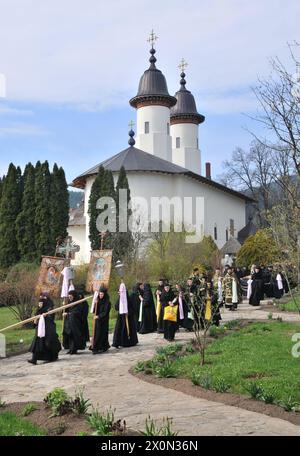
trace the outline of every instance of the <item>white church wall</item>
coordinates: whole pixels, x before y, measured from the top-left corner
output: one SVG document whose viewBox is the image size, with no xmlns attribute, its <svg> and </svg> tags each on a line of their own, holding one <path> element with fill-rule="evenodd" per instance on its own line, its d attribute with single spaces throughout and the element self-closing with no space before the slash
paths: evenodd
<svg viewBox="0 0 300 456">
<path fill-rule="evenodd" d="M 235 234 L 245 226 L 245 201 L 227 193 L 219 190 L 209 185 L 199 183 L 195 179 L 178 176 L 177 178 L 179 187 L 181 188 L 181 192 L 187 196 L 200 196 L 204 197 L 205 205 L 205 210 L 204 235 L 210 235 L 214 240 L 214 228 L 217 227 L 217 240 L 215 240 L 216 244 L 220 248 L 226 243 L 226 230 L 227 228 L 229 233 L 230 219 L 234 220 Z"/>
<path fill-rule="evenodd" d="M 86 245 L 86 226 L 84 225 L 78 225 L 76 226 L 69 226 L 68 229 L 68 235 L 72 237 L 73 241 L 78 245 L 80 246 L 80 250 L 77 254 L 76 252 L 75 259 L 71 261 L 73 265 L 78 265 L 83 264 L 89 262 L 89 258 L 87 258 Z"/>
<path fill-rule="evenodd" d="M 185 197 L 204 197 L 204 220 L 199 222 L 198 225 L 203 225 L 203 234 L 211 235 L 214 240 L 214 228 L 217 227 L 217 238 L 216 243 L 220 249 L 226 243 L 226 228 L 229 232 L 230 223 L 230 219 L 234 219 L 235 234 L 245 226 L 245 201 L 234 196 L 218 190 L 208 185 L 200 183 L 194 179 L 179 175 L 170 175 L 159 173 L 129 172 L 127 176 L 131 193 L 131 197 L 139 197 L 147 199 L 149 209 L 151 197 L 166 197 L 170 199 L 178 197 L 182 199 Z M 83 261 L 87 263 L 90 259 L 89 225 L 88 204 L 92 184 L 94 181 L 95 177 L 91 177 L 87 179 L 85 194 L 85 207 L 86 227 L 69 227 L 69 232 L 75 241 L 81 248 L 80 255 L 75 259 L 80 263 Z M 139 209 L 143 209 L 144 216 L 148 215 L 142 203 L 138 203 Z M 195 222 L 195 204 L 193 204 L 193 219 Z M 114 173 L 114 180 L 117 181 L 118 173 Z M 166 213 L 162 212 L 163 219 L 166 219 Z"/>
<path fill-rule="evenodd" d="M 169 161 L 172 161 L 172 140 L 170 135 L 168 132 L 168 128 L 170 128 L 170 109 L 167 107 L 154 105 L 152 106 L 145 106 L 137 109 L 137 122 L 136 147 L 147 152 Z M 145 133 L 145 122 L 149 122 L 149 133 Z"/>
<path fill-rule="evenodd" d="M 201 153 L 198 147 L 198 125 L 189 123 L 184 123 L 180 124 L 176 124 L 172 125 L 170 130 L 172 138 L 172 159 L 173 163 L 188 169 L 198 174 L 201 174 Z M 180 144 L 179 148 L 176 147 L 176 138 L 179 138 Z"/>
</svg>

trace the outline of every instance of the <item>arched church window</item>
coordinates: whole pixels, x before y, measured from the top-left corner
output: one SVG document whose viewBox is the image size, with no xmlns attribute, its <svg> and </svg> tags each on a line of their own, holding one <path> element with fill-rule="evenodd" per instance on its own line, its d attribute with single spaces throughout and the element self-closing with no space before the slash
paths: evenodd
<svg viewBox="0 0 300 456">
<path fill-rule="evenodd" d="M 176 148 L 180 148 L 180 137 L 176 137 Z"/>
<path fill-rule="evenodd" d="M 149 122 L 147 122 L 149 121 L 145 122 L 144 126 L 144 130 L 145 134 L 149 134 Z"/>
<path fill-rule="evenodd" d="M 215 223 L 214 230 L 214 240 L 217 240 L 217 226 Z"/>
<path fill-rule="evenodd" d="M 229 238 L 228 233 L 228 228 L 226 228 L 226 242 L 227 242 Z"/>
<path fill-rule="evenodd" d="M 171 134 L 170 133 L 170 125 L 171 124 L 167 123 L 167 135 Z"/>
</svg>

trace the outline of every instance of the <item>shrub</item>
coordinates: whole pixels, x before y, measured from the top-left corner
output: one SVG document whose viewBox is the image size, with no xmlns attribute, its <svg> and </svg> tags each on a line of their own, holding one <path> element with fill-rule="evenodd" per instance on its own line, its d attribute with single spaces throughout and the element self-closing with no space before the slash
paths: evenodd
<svg viewBox="0 0 300 456">
<path fill-rule="evenodd" d="M 230 388 L 230 384 L 227 383 L 224 378 L 219 378 L 215 381 L 214 385 L 214 388 L 216 392 L 224 393 L 227 392 Z"/>
<path fill-rule="evenodd" d="M 21 414 L 21 416 L 25 417 L 28 416 L 36 410 L 37 410 L 37 406 L 34 404 L 27 404 L 24 408 Z"/>
<path fill-rule="evenodd" d="M 274 389 L 270 391 L 265 391 L 264 389 L 261 396 L 261 400 L 265 402 L 267 404 L 273 404 L 275 402 L 276 398 L 276 393 L 275 389 Z"/>
<path fill-rule="evenodd" d="M 281 401 L 280 404 L 284 409 L 284 410 L 289 412 L 298 410 L 300 404 L 291 396 L 288 396 Z"/>
<path fill-rule="evenodd" d="M 236 320 L 231 320 L 227 322 L 226 323 L 226 328 L 228 329 L 232 329 L 237 327 L 240 326 L 241 322 L 242 321 L 238 319 Z"/>
<path fill-rule="evenodd" d="M 170 356 L 175 355 L 182 351 L 183 346 L 182 344 L 174 343 L 174 344 L 161 347 L 157 348 L 156 353 L 159 355 Z"/>
<path fill-rule="evenodd" d="M 0 285 L 0 300 L 2 304 L 10 309 L 20 321 L 31 317 L 35 308 L 36 297 L 35 292 L 38 275 L 37 269 L 24 269 L 22 268 L 17 271 L 15 276 L 10 274 L 6 282 Z"/>
<path fill-rule="evenodd" d="M 192 379 L 193 383 L 207 390 L 211 389 L 213 384 L 212 377 L 208 374 L 202 375 L 199 373 L 198 372 L 198 376 L 196 371 L 194 371 L 194 376 L 192 372 Z M 196 383 L 193 382 L 195 381 Z"/>
<path fill-rule="evenodd" d="M 91 404 L 89 399 L 85 399 L 83 394 L 84 388 L 81 388 L 75 392 L 75 397 L 72 403 L 72 409 L 76 414 L 81 415 L 85 415 L 87 412 Z"/>
<path fill-rule="evenodd" d="M 134 368 L 135 372 L 139 373 L 140 372 L 144 372 L 145 370 L 145 363 L 141 361 L 139 361 L 135 366 Z"/>
<path fill-rule="evenodd" d="M 114 416 L 115 410 L 111 409 L 111 407 L 103 414 L 96 409 L 93 408 L 93 410 L 91 414 L 87 419 L 87 420 L 90 425 L 96 431 L 92 434 L 94 435 L 101 436 L 106 436 L 113 435 L 112 431 L 114 422 Z"/>
<path fill-rule="evenodd" d="M 161 366 L 156 367 L 155 372 L 158 377 L 163 378 L 176 378 L 178 375 L 177 371 L 175 367 L 171 362 L 169 359 L 167 359 L 164 364 L 160 365 Z"/>
<path fill-rule="evenodd" d="M 268 315 L 268 320 L 272 320 L 273 318 L 273 314 L 271 311 Z"/>
<path fill-rule="evenodd" d="M 245 388 L 252 398 L 256 399 L 260 399 L 263 394 L 263 388 L 255 382 L 252 382 Z"/>
<path fill-rule="evenodd" d="M 0 408 L 4 408 L 6 405 L 7 404 L 3 401 L 2 400 L 0 397 Z"/>
<path fill-rule="evenodd" d="M 53 413 L 51 416 L 61 416 L 71 411 L 73 405 L 72 400 L 69 396 L 64 389 L 59 388 L 55 388 L 45 397 L 44 402 L 46 403 L 48 407 L 50 407 Z"/>
<path fill-rule="evenodd" d="M 172 419 L 168 418 L 168 417 L 163 419 L 163 422 L 161 427 L 157 426 L 154 420 L 149 416 L 146 420 L 145 427 L 145 431 L 140 431 L 143 436 L 176 436 L 179 434 L 171 429 L 173 424 Z"/>
</svg>

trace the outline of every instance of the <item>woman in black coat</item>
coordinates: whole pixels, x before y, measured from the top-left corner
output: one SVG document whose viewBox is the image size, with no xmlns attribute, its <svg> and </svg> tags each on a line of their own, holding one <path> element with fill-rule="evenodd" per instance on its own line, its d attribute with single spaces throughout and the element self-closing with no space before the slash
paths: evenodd
<svg viewBox="0 0 300 456">
<path fill-rule="evenodd" d="M 123 297 L 127 304 L 120 304 L 121 296 L 119 290 L 119 298 L 115 305 L 115 309 L 118 313 L 117 319 L 114 332 L 113 339 L 113 344 L 114 348 L 135 346 L 138 342 L 135 319 L 134 308 L 130 299 L 127 291 L 125 291 L 127 298 Z M 124 305 L 128 308 L 124 309 Z"/>
<path fill-rule="evenodd" d="M 109 332 L 109 317 L 111 306 L 109 296 L 105 288 L 101 287 L 99 291 L 98 297 L 95 304 L 94 311 L 94 332 L 92 350 L 92 354 L 102 353 L 106 352 L 110 347 L 108 338 Z"/>
<path fill-rule="evenodd" d="M 74 307 L 67 308 L 64 314 L 63 344 L 64 348 L 70 350 L 66 353 L 72 355 L 77 354 L 77 350 L 84 350 L 86 347 L 86 343 L 89 339 L 88 322 L 88 309 L 89 309 L 87 301 L 81 303 L 73 306 Z M 83 294 L 79 295 L 75 290 L 69 291 L 69 296 L 68 303 L 76 302 L 82 298 Z"/>
<path fill-rule="evenodd" d="M 263 300 L 264 284 L 263 275 L 260 267 L 256 267 L 254 272 L 251 277 L 252 281 L 251 288 L 251 293 L 249 301 L 249 304 L 253 306 L 259 306 L 260 304 L 260 300 Z"/>
<path fill-rule="evenodd" d="M 165 309 L 169 306 L 173 307 L 174 305 L 178 305 L 176 302 L 176 297 L 174 293 L 170 288 L 169 284 L 165 284 L 164 289 L 162 293 L 160 298 L 163 311 L 164 315 L 165 313 Z M 176 321 L 172 321 L 164 319 L 164 338 L 170 342 L 174 340 L 176 331 L 178 330 L 179 326 L 179 313 L 177 309 L 177 314 Z"/>
<path fill-rule="evenodd" d="M 45 330 L 44 337 L 38 337 L 39 320 L 35 321 L 36 332 L 33 340 L 29 350 L 32 354 L 32 359 L 27 361 L 32 364 L 36 365 L 38 360 L 42 360 L 48 362 L 52 362 L 58 360 L 58 354 L 61 349 L 61 345 L 56 331 L 56 326 L 54 320 L 54 314 L 44 317 L 45 326 Z M 39 301 L 38 308 L 36 315 L 42 315 L 53 309 L 54 305 L 51 299 L 47 297 L 41 297 Z"/>
<path fill-rule="evenodd" d="M 140 326 L 139 331 L 140 334 L 145 334 L 157 331 L 157 319 L 156 314 L 155 305 L 152 292 L 150 285 L 146 283 L 143 287 L 143 291 L 141 297 L 142 297 L 141 302 L 142 307 L 141 318 Z"/>
</svg>

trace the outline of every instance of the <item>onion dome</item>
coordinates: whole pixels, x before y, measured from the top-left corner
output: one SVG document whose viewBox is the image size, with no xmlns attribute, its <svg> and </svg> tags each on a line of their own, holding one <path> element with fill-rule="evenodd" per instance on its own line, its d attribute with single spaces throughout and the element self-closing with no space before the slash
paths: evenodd
<svg viewBox="0 0 300 456">
<path fill-rule="evenodd" d="M 184 71 L 182 71 L 180 77 L 181 75 L 180 86 L 181 84 L 180 90 L 176 92 L 175 96 L 177 100 L 176 104 L 171 110 L 170 117 L 171 121 L 171 125 L 179 123 L 190 123 L 199 124 L 204 122 L 205 117 L 197 112 L 197 109 L 194 97 L 191 92 L 187 90 L 185 86 L 186 84 L 185 76 L 186 76 Z"/>
<path fill-rule="evenodd" d="M 136 108 L 144 106 L 153 105 L 157 105 L 166 106 L 170 108 L 176 104 L 176 98 L 170 95 L 168 91 L 166 79 L 162 72 L 156 68 L 155 62 L 156 64 L 155 50 L 152 45 L 150 52 L 151 56 L 149 60 L 150 62 L 150 67 L 145 71 L 140 80 L 137 95 L 129 101 L 130 105 Z"/>
</svg>

